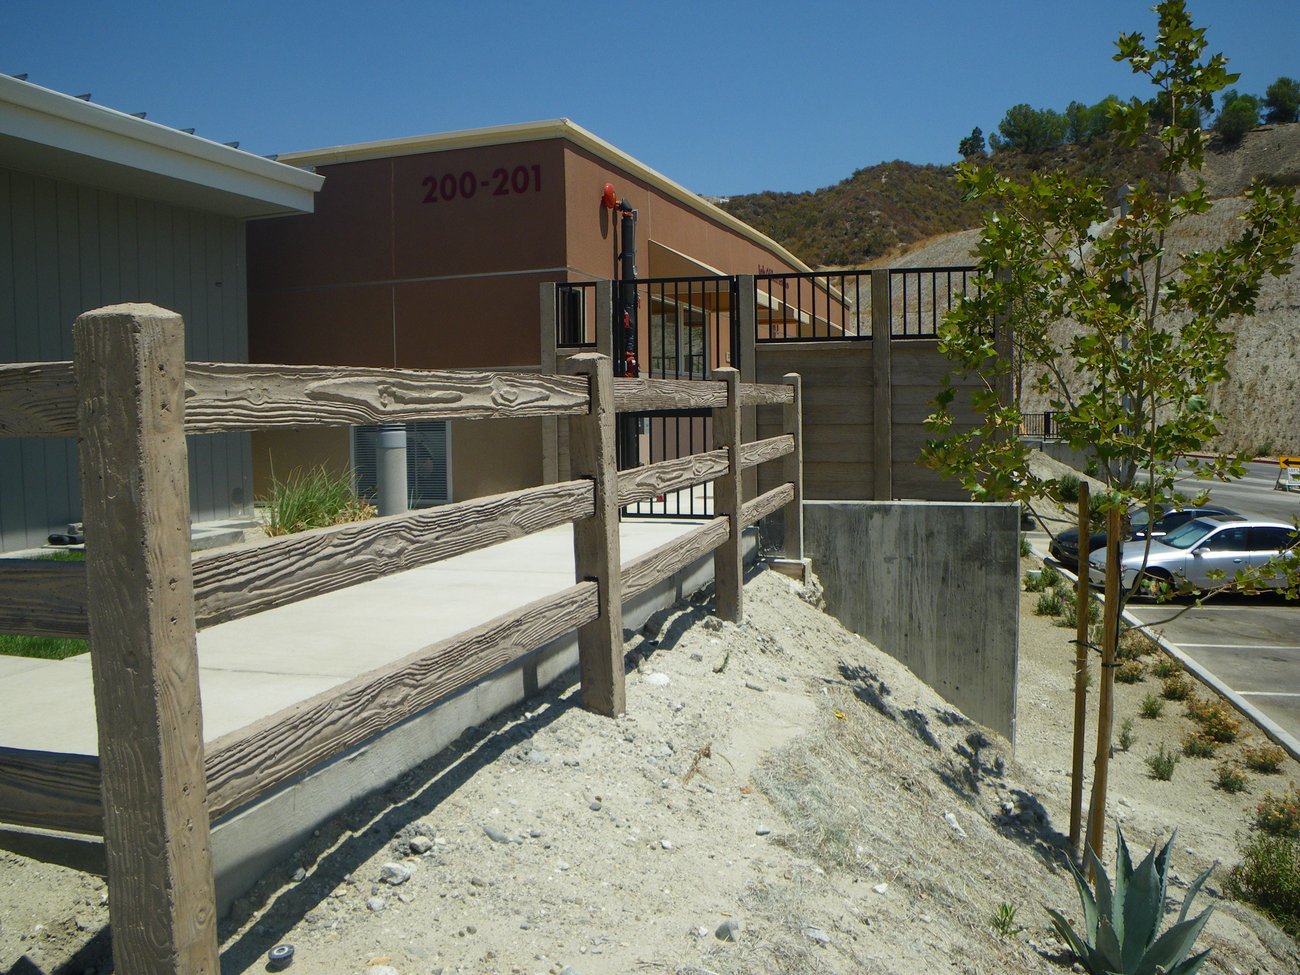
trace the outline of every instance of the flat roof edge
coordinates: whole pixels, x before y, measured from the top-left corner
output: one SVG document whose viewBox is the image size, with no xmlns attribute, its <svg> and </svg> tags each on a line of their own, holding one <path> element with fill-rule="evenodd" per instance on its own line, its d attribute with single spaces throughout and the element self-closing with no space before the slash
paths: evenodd
<svg viewBox="0 0 1300 975">
<path fill-rule="evenodd" d="M 114 163 L 140 172 L 179 180 L 272 206 L 275 210 L 309 212 L 314 206 L 314 193 L 322 186 L 323 178 L 297 167 L 272 160 L 11 77 L 0 74 L 0 133 L 49 150 Z M 247 207 L 250 215 L 267 213 L 267 206 Z"/>
<path fill-rule="evenodd" d="M 567 118 L 555 119 L 469 129 L 437 134 L 407 137 L 280 154 L 278 160 L 293 165 L 310 166 L 354 162 L 404 155 L 411 155 L 551 139 L 563 139 L 617 165 L 671 197 L 758 244 L 800 271 L 814 270 L 777 242 L 716 205 L 626 153 Z"/>
</svg>

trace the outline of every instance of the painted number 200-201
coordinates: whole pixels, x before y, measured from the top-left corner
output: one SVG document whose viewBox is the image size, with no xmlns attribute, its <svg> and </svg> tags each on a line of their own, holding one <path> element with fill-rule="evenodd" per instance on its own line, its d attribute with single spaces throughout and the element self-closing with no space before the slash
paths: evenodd
<svg viewBox="0 0 1300 975">
<path fill-rule="evenodd" d="M 427 188 L 422 203 L 428 204 L 459 199 L 471 199 L 481 191 L 492 196 L 516 195 L 541 191 L 541 170 L 539 165 L 525 166 L 521 165 L 508 169 L 503 166 L 492 171 L 490 178 L 483 178 L 470 170 L 458 174 L 447 174 L 440 177 L 431 175 L 423 178 L 421 185 Z"/>
</svg>

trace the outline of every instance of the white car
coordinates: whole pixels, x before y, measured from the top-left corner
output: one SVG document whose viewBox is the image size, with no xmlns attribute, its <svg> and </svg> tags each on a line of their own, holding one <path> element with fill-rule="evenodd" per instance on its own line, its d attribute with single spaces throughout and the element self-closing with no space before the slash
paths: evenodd
<svg viewBox="0 0 1300 975">
<path fill-rule="evenodd" d="M 1284 523 L 1249 519 L 1239 516 L 1224 515 L 1216 518 L 1197 518 L 1157 540 L 1151 539 L 1149 550 L 1145 541 L 1128 542 L 1121 546 L 1121 585 L 1131 588 L 1139 575 L 1155 583 L 1189 584 L 1196 588 L 1212 588 L 1228 584 L 1241 570 L 1258 568 L 1283 553 L 1295 558 L 1298 535 L 1295 528 Z M 1096 587 L 1105 583 L 1105 549 L 1092 553 L 1089 559 L 1089 581 Z M 1283 584 L 1283 575 L 1275 574 L 1258 582 L 1260 588 Z"/>
</svg>

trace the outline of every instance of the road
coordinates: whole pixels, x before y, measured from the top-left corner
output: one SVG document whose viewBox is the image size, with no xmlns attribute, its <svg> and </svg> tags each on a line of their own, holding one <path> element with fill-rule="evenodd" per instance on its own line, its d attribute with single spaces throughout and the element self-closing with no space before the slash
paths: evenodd
<svg viewBox="0 0 1300 975">
<path fill-rule="evenodd" d="M 1225 594 L 1211 598 L 1204 606 L 1187 609 L 1181 616 L 1159 627 L 1164 636 L 1296 739 L 1300 739 L 1300 604 L 1271 594 L 1248 596 Z M 1246 477 L 1230 483 L 1205 482 L 1189 476 L 1179 482 L 1184 493 L 1193 494 L 1209 483 L 1213 500 L 1249 516 L 1290 523 L 1300 512 L 1300 492 L 1274 491 L 1277 465 L 1251 464 Z M 1144 623 L 1165 620 L 1186 607 L 1130 603 L 1129 611 Z"/>
</svg>

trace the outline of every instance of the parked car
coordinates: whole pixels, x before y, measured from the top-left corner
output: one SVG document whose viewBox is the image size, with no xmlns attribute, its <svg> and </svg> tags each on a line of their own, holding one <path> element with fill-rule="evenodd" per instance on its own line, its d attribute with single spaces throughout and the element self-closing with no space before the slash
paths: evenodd
<svg viewBox="0 0 1300 975">
<path fill-rule="evenodd" d="M 1258 568 L 1283 553 L 1292 558 L 1300 557 L 1297 541 L 1300 535 L 1293 526 L 1278 522 L 1248 519 L 1238 515 L 1222 515 L 1214 518 L 1196 518 L 1158 540 L 1144 541 L 1126 542 L 1121 549 L 1121 585 L 1131 588 L 1139 575 L 1153 583 L 1188 584 L 1195 588 L 1211 588 L 1228 584 L 1240 570 Z M 1092 554 L 1089 560 L 1089 581 L 1096 586 L 1105 585 L 1105 551 Z M 1262 580 L 1264 589 L 1270 582 L 1281 583 L 1281 574 Z"/>
<path fill-rule="evenodd" d="M 1160 514 L 1148 533 L 1147 526 L 1147 510 L 1143 508 L 1133 511 L 1128 518 L 1129 528 L 1125 535 L 1125 540 L 1144 540 L 1148 534 L 1153 538 L 1160 538 L 1197 517 L 1239 514 L 1231 509 L 1216 505 L 1192 506 L 1183 507 L 1170 503 L 1162 503 L 1159 507 Z M 1049 544 L 1049 552 L 1054 559 L 1071 570 L 1077 570 L 1079 563 L 1079 533 L 1075 528 L 1058 533 Z M 1106 546 L 1107 533 L 1103 531 L 1089 535 L 1086 555 Z"/>
</svg>

